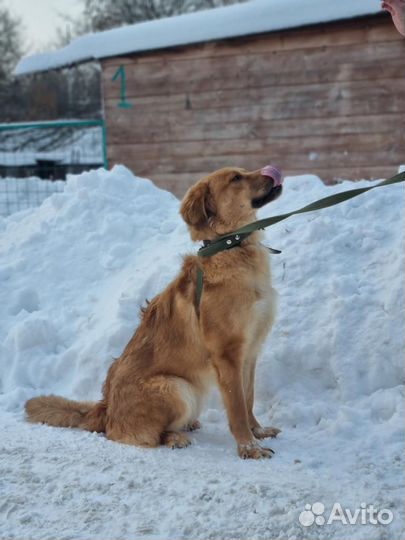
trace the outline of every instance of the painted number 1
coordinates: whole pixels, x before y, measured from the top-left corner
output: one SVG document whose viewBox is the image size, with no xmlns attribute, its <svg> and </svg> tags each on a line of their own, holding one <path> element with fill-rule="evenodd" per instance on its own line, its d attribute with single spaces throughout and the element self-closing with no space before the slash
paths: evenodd
<svg viewBox="0 0 405 540">
<path fill-rule="evenodd" d="M 120 85 L 120 102 L 116 105 L 120 108 L 128 109 L 133 107 L 133 105 L 127 101 L 126 94 L 126 76 L 125 67 L 121 64 L 112 78 L 112 81 L 116 81 L 119 77 L 121 82 Z"/>
</svg>

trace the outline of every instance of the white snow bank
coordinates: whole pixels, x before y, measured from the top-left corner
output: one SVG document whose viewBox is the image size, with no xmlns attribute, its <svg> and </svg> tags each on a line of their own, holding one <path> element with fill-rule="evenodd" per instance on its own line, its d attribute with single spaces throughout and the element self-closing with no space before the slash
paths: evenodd
<svg viewBox="0 0 405 540">
<path fill-rule="evenodd" d="M 249 463 L 238 460 L 218 395 L 214 395 L 202 419 L 204 428 L 192 437 L 194 444 L 184 451 L 142 450 L 112 443 L 100 435 L 25 424 L 21 410 L 26 399 L 46 391 L 74 398 L 97 399 L 111 359 L 119 355 L 137 325 L 139 305 L 159 292 L 177 272 L 184 252 L 196 251 L 178 214 L 179 200 L 119 166 L 108 172 L 100 170 L 69 178 L 65 192 L 49 197 L 40 207 L 1 221 L 0 247 L 0 409 L 2 429 L 0 444 L 0 475 L 4 503 L 0 508 L 0 536 L 46 539 L 55 538 L 309 538 L 360 539 L 399 538 L 403 527 L 403 460 L 404 244 L 403 184 L 377 189 L 330 209 L 294 217 L 267 230 L 267 244 L 284 252 L 272 258 L 273 280 L 280 296 L 278 319 L 258 364 L 256 410 L 262 423 L 278 425 L 284 431 L 271 445 L 277 455 L 270 461 Z M 305 504 L 321 500 L 329 511 L 335 501 L 354 511 L 362 502 L 393 511 L 395 518 L 389 526 L 334 524 L 304 528 L 297 519 Z M 316 176 L 287 177 L 283 197 L 263 210 L 261 217 L 294 209 L 328 194 L 354 187 L 350 182 L 327 188 Z"/>
<path fill-rule="evenodd" d="M 252 0 L 245 3 L 140 23 L 93 34 L 88 34 L 73 40 L 68 46 L 53 52 L 37 54 L 23 58 L 17 65 L 15 73 L 19 75 L 58 68 L 80 62 L 124 54 L 215 40 L 268 32 L 372 14 L 381 11 L 379 0 L 340 0 L 336 1 L 314 0 Z"/>
</svg>

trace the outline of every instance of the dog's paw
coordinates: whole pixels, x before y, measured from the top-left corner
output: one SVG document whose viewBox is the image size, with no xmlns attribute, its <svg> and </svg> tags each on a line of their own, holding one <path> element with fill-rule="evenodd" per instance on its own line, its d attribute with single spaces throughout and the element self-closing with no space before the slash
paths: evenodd
<svg viewBox="0 0 405 540">
<path fill-rule="evenodd" d="M 193 421 L 195 422 L 190 422 L 190 423 L 186 425 L 185 430 L 188 431 L 193 431 L 197 430 L 201 428 L 201 423 L 197 420 Z"/>
<path fill-rule="evenodd" d="M 271 426 L 267 427 L 266 427 L 257 426 L 252 429 L 252 432 L 255 438 L 259 439 L 270 438 L 275 438 L 282 431 L 279 429 Z"/>
<path fill-rule="evenodd" d="M 169 448 L 173 449 L 178 448 L 184 448 L 191 445 L 191 441 L 184 433 L 178 432 L 165 432 L 162 437 L 162 443 Z"/>
<path fill-rule="evenodd" d="M 259 445 L 255 442 L 247 444 L 238 444 L 238 455 L 243 459 L 253 459 L 270 458 L 274 455 L 274 451 L 269 448 L 264 448 Z"/>
</svg>

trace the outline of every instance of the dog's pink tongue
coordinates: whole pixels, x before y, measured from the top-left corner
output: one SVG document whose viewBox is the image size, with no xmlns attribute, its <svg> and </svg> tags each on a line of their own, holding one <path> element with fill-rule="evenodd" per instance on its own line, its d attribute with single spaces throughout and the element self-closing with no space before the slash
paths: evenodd
<svg viewBox="0 0 405 540">
<path fill-rule="evenodd" d="M 261 173 L 263 176 L 267 176 L 273 179 L 274 183 L 274 186 L 281 186 L 283 181 L 282 174 L 281 170 L 276 167 L 271 165 L 268 165 L 263 168 L 262 167 Z"/>
</svg>

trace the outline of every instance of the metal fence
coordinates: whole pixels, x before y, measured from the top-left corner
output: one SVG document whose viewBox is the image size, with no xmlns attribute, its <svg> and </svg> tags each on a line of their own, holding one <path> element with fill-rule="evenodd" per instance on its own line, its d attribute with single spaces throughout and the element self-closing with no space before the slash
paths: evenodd
<svg viewBox="0 0 405 540">
<path fill-rule="evenodd" d="M 17 211 L 41 204 L 46 197 L 57 191 L 63 191 L 66 174 L 77 173 L 103 166 L 107 168 L 106 132 L 104 120 L 65 120 L 58 121 L 0 124 L 0 216 L 6 216 Z"/>
</svg>

